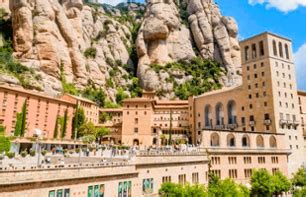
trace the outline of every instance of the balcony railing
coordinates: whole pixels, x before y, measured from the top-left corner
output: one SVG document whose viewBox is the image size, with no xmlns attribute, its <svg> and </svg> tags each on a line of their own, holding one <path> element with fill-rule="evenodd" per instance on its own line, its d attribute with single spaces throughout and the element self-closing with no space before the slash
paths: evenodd
<svg viewBox="0 0 306 197">
<path fill-rule="evenodd" d="M 271 125 L 271 120 L 269 119 L 265 119 L 264 122 L 264 124 L 268 126 Z"/>
<path fill-rule="evenodd" d="M 283 126 L 287 124 L 287 121 L 283 119 L 280 119 L 280 125 Z"/>
<path fill-rule="evenodd" d="M 295 120 L 293 122 L 293 126 L 297 126 L 301 123 L 299 121 Z"/>
<path fill-rule="evenodd" d="M 252 128 L 253 127 L 255 126 L 255 121 L 250 121 L 249 124 Z"/>
</svg>

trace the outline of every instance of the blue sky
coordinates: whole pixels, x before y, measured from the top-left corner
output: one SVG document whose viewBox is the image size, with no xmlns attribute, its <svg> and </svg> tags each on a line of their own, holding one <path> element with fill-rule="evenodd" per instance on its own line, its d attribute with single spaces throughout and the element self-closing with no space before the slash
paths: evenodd
<svg viewBox="0 0 306 197">
<path fill-rule="evenodd" d="M 298 88 L 306 90 L 306 16 L 306 0 L 214 0 L 220 7 L 223 14 L 227 16 L 233 16 L 238 23 L 239 29 L 239 35 L 240 39 L 244 39 L 265 31 L 269 31 L 290 38 L 293 42 L 293 50 L 295 54 L 295 59 L 297 71 Z M 106 2 L 112 4 L 116 4 L 124 0 L 99 0 L 102 2 Z"/>
</svg>

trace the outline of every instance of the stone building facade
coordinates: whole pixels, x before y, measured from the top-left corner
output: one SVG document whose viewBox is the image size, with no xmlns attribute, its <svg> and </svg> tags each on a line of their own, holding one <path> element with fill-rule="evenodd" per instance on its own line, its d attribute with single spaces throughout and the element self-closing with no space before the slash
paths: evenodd
<svg viewBox="0 0 306 197">
<path fill-rule="evenodd" d="M 102 196 L 107 197 L 158 196 L 158 191 L 162 183 L 167 182 L 179 183 L 183 185 L 187 183 L 194 184 L 200 183 L 207 184 L 207 180 L 204 173 L 207 172 L 208 161 L 205 153 L 195 152 L 196 153 L 176 154 L 154 154 L 147 155 L 145 154 L 138 155 L 130 162 L 114 162 L 110 164 L 96 163 L 87 164 L 83 163 L 81 167 L 70 164 L 61 167 L 49 166 L 49 168 L 9 170 L 0 169 L 0 197 L 23 196 L 40 197 L 44 196 L 49 197 L 61 196 L 80 197 L 89 196 L 87 197 Z"/>
<path fill-rule="evenodd" d="M 49 139 L 54 139 L 54 133 L 55 129 L 56 121 L 59 117 L 64 117 L 66 110 L 68 119 L 67 124 L 66 133 L 63 139 L 71 139 L 72 129 L 72 119 L 74 115 L 76 104 L 75 100 L 68 101 L 61 99 L 56 98 L 43 95 L 43 94 L 25 90 L 19 88 L 15 88 L 6 86 L 0 86 L 0 122 L 5 128 L 5 136 L 13 136 L 15 128 L 17 118 L 17 114 L 21 112 L 23 105 L 26 105 L 26 127 L 24 137 L 33 137 L 35 133 L 34 132 L 35 129 L 38 129 L 42 131 L 42 138 Z M 58 138 L 60 138 L 60 134 L 58 134 Z"/>
<path fill-rule="evenodd" d="M 259 156 L 264 152 L 268 151 L 268 157 L 274 157 L 277 151 L 280 155 L 279 161 L 286 161 L 288 155 L 288 175 L 294 172 L 304 163 L 302 130 L 300 124 L 300 117 L 294 65 L 292 52 L 291 41 L 287 39 L 271 33 L 263 33 L 241 42 L 240 46 L 242 50 L 242 71 L 243 85 L 211 92 L 195 97 L 189 99 L 190 109 L 190 127 L 197 142 L 201 142 L 202 146 L 220 149 L 225 148 L 223 153 L 231 151 L 232 147 L 235 149 L 242 149 L 246 152 L 251 149 Z"/>
<path fill-rule="evenodd" d="M 301 116 L 301 125 L 303 133 L 304 141 L 304 155 L 306 158 L 306 92 L 304 91 L 298 91 L 299 103 L 299 108 Z M 304 162 L 304 166 L 306 165 Z"/>
</svg>

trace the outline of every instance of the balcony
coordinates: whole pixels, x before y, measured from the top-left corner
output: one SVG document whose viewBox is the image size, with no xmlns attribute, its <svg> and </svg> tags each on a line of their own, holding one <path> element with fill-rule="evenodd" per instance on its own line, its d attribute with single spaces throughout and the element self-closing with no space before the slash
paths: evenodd
<svg viewBox="0 0 306 197">
<path fill-rule="evenodd" d="M 212 126 L 210 125 L 205 125 L 204 129 L 212 129 Z"/>
<path fill-rule="evenodd" d="M 225 126 L 223 125 L 216 125 L 215 128 L 217 130 L 224 130 L 225 128 Z"/>
<path fill-rule="evenodd" d="M 283 119 L 280 119 L 280 125 L 283 126 L 287 124 L 287 121 Z"/>
<path fill-rule="evenodd" d="M 255 126 L 255 121 L 250 121 L 249 124 L 252 128 L 253 127 Z"/>
<path fill-rule="evenodd" d="M 265 121 L 264 119 L 264 123 L 266 126 L 270 126 L 272 121 L 270 119 L 266 119 Z"/>
<path fill-rule="evenodd" d="M 292 126 L 293 125 L 293 121 L 291 120 L 287 120 L 287 126 Z"/>
<path fill-rule="evenodd" d="M 238 124 L 234 123 L 235 124 L 228 124 L 227 127 L 228 129 L 233 130 L 237 128 L 238 128 Z"/>
<path fill-rule="evenodd" d="M 297 126 L 301 123 L 299 121 L 295 120 L 293 122 L 293 126 Z"/>
</svg>

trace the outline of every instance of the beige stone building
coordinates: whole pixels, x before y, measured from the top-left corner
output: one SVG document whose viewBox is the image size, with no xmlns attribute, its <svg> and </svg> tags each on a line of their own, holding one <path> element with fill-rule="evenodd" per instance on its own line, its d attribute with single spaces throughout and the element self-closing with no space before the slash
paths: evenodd
<svg viewBox="0 0 306 197">
<path fill-rule="evenodd" d="M 86 196 L 91 197 L 99 196 L 110 197 L 127 197 L 158 196 L 158 191 L 162 183 L 167 182 L 179 183 L 183 185 L 187 183 L 194 184 L 200 183 L 207 184 L 207 180 L 204 173 L 208 170 L 207 166 L 208 160 L 205 154 L 198 152 L 193 153 L 175 154 L 154 154 L 140 153 L 131 161 L 127 162 L 119 161 L 112 161 L 112 163 L 83 163 L 81 167 L 77 164 L 66 164 L 61 167 L 50 165 L 38 168 L 34 167 L 26 167 L 13 170 L 9 170 L 0 168 L 0 197 L 22 196 L 41 197 L 52 197 L 59 196 L 82 197 Z"/>
<path fill-rule="evenodd" d="M 288 174 L 295 172 L 304 162 L 302 130 L 300 124 L 300 118 L 294 65 L 291 47 L 291 41 L 287 39 L 271 33 L 263 33 L 241 42 L 240 44 L 242 51 L 242 69 L 243 85 L 236 87 L 228 88 L 208 93 L 195 97 L 189 99 L 190 107 L 190 127 L 194 135 L 195 142 L 201 142 L 203 147 L 212 149 L 212 154 L 219 154 L 223 155 L 228 154 L 232 157 L 238 157 L 237 161 L 246 164 L 245 159 L 249 153 L 253 155 L 249 164 L 250 168 L 260 167 L 262 163 L 272 170 L 276 168 L 285 170 L 288 158 Z M 239 150 L 243 152 L 241 156 L 232 153 Z M 225 161 L 227 156 L 220 156 L 220 162 Z M 247 170 L 245 165 L 238 168 L 240 170 Z"/>
<path fill-rule="evenodd" d="M 71 94 L 66 94 L 62 96 L 61 99 L 66 100 L 72 102 L 76 102 L 78 106 L 79 107 L 83 109 L 85 114 L 86 118 L 87 121 L 91 122 L 96 125 L 99 123 L 99 111 L 100 109 L 98 105 L 94 102 L 88 99 L 79 96 L 69 95 Z"/>
<path fill-rule="evenodd" d="M 166 144 L 169 143 L 170 137 L 172 142 L 182 140 L 191 142 L 191 136 L 189 132 L 188 117 L 188 101 L 166 101 L 156 99 L 154 92 L 144 92 L 142 98 L 137 98 L 125 99 L 123 102 L 123 107 L 120 109 L 101 109 L 100 113 L 108 114 L 109 120 L 103 122 L 98 126 L 105 126 L 111 128 L 112 134 L 112 141 L 115 143 L 121 143 L 127 145 L 137 145 L 146 146 Z"/>
<path fill-rule="evenodd" d="M 298 91 L 299 103 L 299 108 L 301 116 L 301 125 L 303 133 L 304 141 L 304 157 L 306 157 L 306 92 L 304 91 Z M 306 163 L 304 163 L 304 167 L 306 164 Z"/>
</svg>

